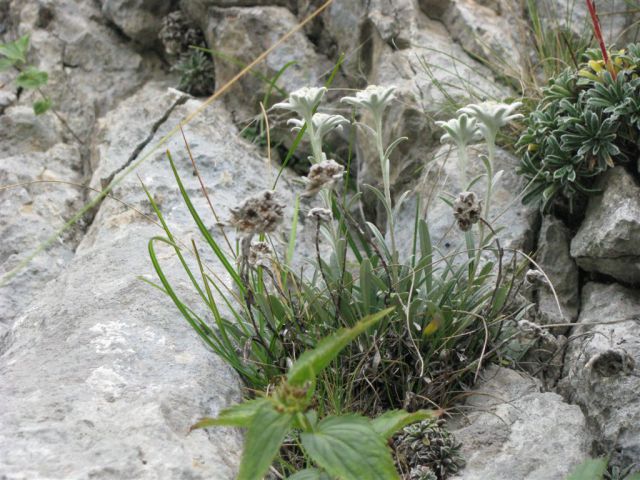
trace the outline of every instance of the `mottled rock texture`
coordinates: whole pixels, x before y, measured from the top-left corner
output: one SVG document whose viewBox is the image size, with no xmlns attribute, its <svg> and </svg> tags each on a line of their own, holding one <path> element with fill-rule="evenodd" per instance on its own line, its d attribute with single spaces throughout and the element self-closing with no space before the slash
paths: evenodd
<svg viewBox="0 0 640 480">
<path fill-rule="evenodd" d="M 468 464 L 455 480 L 544 480 L 565 478 L 572 470 L 589 456 L 591 438 L 584 416 L 578 406 L 566 404 L 558 394 L 548 392 L 543 393 L 538 382 L 515 371 L 498 367 L 490 367 L 485 370 L 480 381 L 474 388 L 473 393 L 466 402 L 465 417 L 461 427 L 453 432 L 463 445 L 462 451 Z"/>
<path fill-rule="evenodd" d="M 615 464 L 622 466 L 640 463 L 640 403 L 637 398 L 640 387 L 640 377 L 637 372 L 640 361 L 640 292 L 614 284 L 588 283 L 583 287 L 581 312 L 576 327 L 572 333 L 576 337 L 569 345 L 565 360 L 565 375 L 560 388 L 570 401 L 581 406 L 598 441 L 599 453 L 611 455 Z"/>
<path fill-rule="evenodd" d="M 619 165 L 605 173 L 598 183 L 598 188 L 602 190 L 602 194 L 591 197 L 584 220 L 571 243 L 571 254 L 582 269 L 611 276 L 620 281 L 635 284 L 640 283 L 640 221 L 640 187 L 634 177 Z"/>
</svg>

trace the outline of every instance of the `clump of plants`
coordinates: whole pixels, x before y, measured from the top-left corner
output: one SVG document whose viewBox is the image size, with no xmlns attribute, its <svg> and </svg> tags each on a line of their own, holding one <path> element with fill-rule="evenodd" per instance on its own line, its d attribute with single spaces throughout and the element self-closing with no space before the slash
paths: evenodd
<svg viewBox="0 0 640 480">
<path fill-rule="evenodd" d="M 341 479 L 371 478 L 368 471 L 335 470 L 321 461 L 303 438 L 337 416 L 358 414 L 374 418 L 385 412 L 450 406 L 459 392 L 469 387 L 483 364 L 496 357 L 501 347 L 504 321 L 522 316 L 522 308 L 510 304 L 516 276 L 502 268 L 503 252 L 488 216 L 494 187 L 502 174 L 494 171 L 495 140 L 500 129 L 518 117 L 513 111 L 519 106 L 490 102 L 468 106 L 453 120 L 442 124 L 446 132 L 442 140 L 456 144 L 462 169 L 467 164 L 467 144 L 484 140 L 488 154 L 482 158 L 486 173 L 465 183 L 466 190 L 452 203 L 451 221 L 459 226 L 462 249 L 443 257 L 431 240 L 428 224 L 416 211 L 411 249 L 400 252 L 396 239 L 398 212 L 407 193 L 396 200 L 391 196 L 390 155 L 403 138 L 383 145 L 386 107 L 394 100 L 394 87 L 371 86 L 342 100 L 370 120 L 356 125 L 375 143 L 382 174 L 381 186 L 358 185 L 370 191 L 387 213 L 384 226 L 367 222 L 357 214 L 361 194 L 345 189 L 350 168 L 327 157 L 322 141 L 328 133 L 350 122 L 342 116 L 317 111 L 327 89 L 307 87 L 292 93 L 286 101 L 273 106 L 295 114 L 289 122 L 295 132 L 306 136 L 311 147 L 310 170 L 295 203 L 285 248 L 278 243 L 278 233 L 284 226 L 288 211 L 275 183 L 272 189 L 252 195 L 230 210 L 225 223 L 212 211 L 217 227 L 211 228 L 193 205 L 170 155 L 170 163 L 183 199 L 211 252 L 224 268 L 232 282 L 232 288 L 210 273 L 196 244 L 186 250 L 173 236 L 151 194 L 149 198 L 167 234 L 150 240 L 149 251 L 161 286 L 205 343 L 237 371 L 251 392 L 269 392 L 270 404 L 289 409 L 287 398 L 297 398 L 294 410 L 305 415 L 313 405 L 314 418 L 304 422 L 297 414 L 282 423 L 277 440 L 291 439 L 285 460 L 279 462 L 281 474 L 291 474 L 310 465 Z M 159 242 L 171 245 L 204 305 L 207 317 L 183 302 L 164 273 L 154 246 Z M 359 329 L 363 318 L 379 318 L 314 374 L 292 383 L 291 365 L 326 352 L 325 338 L 332 338 L 336 331 Z M 297 227 L 302 215 L 314 232 L 312 261 L 303 275 L 295 262 Z M 447 451 L 433 473 L 441 480 L 458 465 L 453 445 L 445 444 Z M 487 186 L 484 198 L 471 191 L 484 176 Z M 257 443 L 247 440 L 247 456 L 256 455 Z M 194 256 L 195 263 L 188 261 L 188 252 Z"/>
<path fill-rule="evenodd" d="M 214 64 L 210 55 L 205 52 L 206 43 L 203 32 L 189 23 L 181 11 L 177 10 L 168 14 L 163 20 L 161 29 L 159 33 L 159 38 L 164 48 L 167 57 L 172 64 L 172 69 L 180 74 L 178 89 L 195 96 L 209 96 L 215 89 L 215 73 Z"/>
<path fill-rule="evenodd" d="M 599 174 L 616 165 L 635 163 L 640 153 L 640 44 L 631 44 L 625 49 L 609 52 L 605 46 L 594 4 L 588 0 L 587 5 L 591 14 L 599 49 L 588 49 L 584 55 L 584 62 L 576 69 L 568 68 L 550 80 L 537 107 L 525 120 L 525 129 L 516 145 L 522 159 L 519 171 L 530 183 L 524 198 L 525 203 L 541 201 L 543 210 L 548 210 L 557 199 L 564 199 L 572 210 L 576 200 L 595 192 L 595 181 Z"/>
</svg>

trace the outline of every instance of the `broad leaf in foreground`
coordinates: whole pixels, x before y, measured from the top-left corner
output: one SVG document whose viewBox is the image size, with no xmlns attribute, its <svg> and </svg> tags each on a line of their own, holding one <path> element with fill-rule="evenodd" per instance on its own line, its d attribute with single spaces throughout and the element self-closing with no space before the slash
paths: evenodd
<svg viewBox="0 0 640 480">
<path fill-rule="evenodd" d="M 264 398 L 256 398 L 258 399 L 249 400 L 222 410 L 216 418 L 205 417 L 191 427 L 190 430 L 218 426 L 248 427 L 250 424 L 259 408 L 266 404 L 270 403 L 268 399 Z"/>
<path fill-rule="evenodd" d="M 369 420 L 361 416 L 351 415 L 338 417 L 328 417 L 320 422 L 314 432 L 301 432 L 302 445 L 311 459 L 330 474 L 343 480 L 399 480 L 390 452 L 383 438 L 375 432 Z"/>
<path fill-rule="evenodd" d="M 603 458 L 597 459 L 590 459 L 578 466 L 566 480 L 602 480 L 604 474 L 607 466 L 607 459 Z"/>
<path fill-rule="evenodd" d="M 373 420 L 372 421 L 372 427 L 380 436 L 387 439 L 391 437 L 402 428 L 410 424 L 434 417 L 435 413 L 428 410 L 421 410 L 411 413 L 404 410 L 392 410 L 386 412 Z"/>
<path fill-rule="evenodd" d="M 280 448 L 283 440 L 291 427 L 293 415 L 288 413 L 279 413 L 269 401 L 256 410 L 246 434 L 239 474 L 236 480 L 255 480 L 262 479 L 268 470 Z"/>
</svg>

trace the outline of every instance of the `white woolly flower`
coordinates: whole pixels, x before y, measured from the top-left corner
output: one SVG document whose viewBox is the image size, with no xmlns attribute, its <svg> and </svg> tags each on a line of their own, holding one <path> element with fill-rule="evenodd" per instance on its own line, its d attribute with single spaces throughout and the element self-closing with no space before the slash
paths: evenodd
<svg viewBox="0 0 640 480">
<path fill-rule="evenodd" d="M 386 86 L 370 85 L 363 90 L 357 92 L 355 96 L 349 96 L 341 98 L 341 102 L 347 103 L 354 106 L 364 108 L 368 110 L 376 117 L 380 117 L 387 106 L 394 98 L 395 86 Z"/>
<path fill-rule="evenodd" d="M 273 106 L 275 108 L 285 109 L 296 113 L 303 118 L 310 118 L 313 113 L 313 109 L 319 104 L 327 90 L 325 87 L 304 87 L 291 93 L 287 101 L 278 103 Z"/>
<path fill-rule="evenodd" d="M 332 115 L 324 113 L 315 113 L 312 118 L 312 122 L 315 134 L 322 140 L 326 134 L 335 129 L 340 130 L 343 124 L 348 123 L 347 119 L 341 115 Z M 301 130 L 305 123 L 304 120 L 298 119 L 291 119 L 286 123 L 293 126 L 292 131 L 297 132 Z"/>
<path fill-rule="evenodd" d="M 332 220 L 332 213 L 330 210 L 323 208 L 312 208 L 306 217 L 314 219 L 318 222 L 328 222 Z"/>
<path fill-rule="evenodd" d="M 494 141 L 498 131 L 510 122 L 517 119 L 523 118 L 523 114 L 513 114 L 517 109 L 522 106 L 522 102 L 515 102 L 511 104 L 500 103 L 493 101 L 487 101 L 482 103 L 469 105 L 457 111 L 460 114 L 466 114 L 477 120 L 478 129 L 486 140 L 490 142 Z"/>
<path fill-rule="evenodd" d="M 440 139 L 442 143 L 453 143 L 459 148 L 464 148 L 471 143 L 474 142 L 480 138 L 480 132 L 477 125 L 477 120 L 463 113 L 456 118 L 446 121 L 435 121 L 436 125 L 444 129 L 446 133 Z"/>
</svg>

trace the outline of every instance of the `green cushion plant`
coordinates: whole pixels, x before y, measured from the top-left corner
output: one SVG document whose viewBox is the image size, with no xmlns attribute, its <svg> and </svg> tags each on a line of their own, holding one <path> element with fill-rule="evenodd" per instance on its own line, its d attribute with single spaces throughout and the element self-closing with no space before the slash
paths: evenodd
<svg viewBox="0 0 640 480">
<path fill-rule="evenodd" d="M 610 55 L 615 78 L 607 69 L 599 51 L 594 49 L 587 51 L 585 55 L 587 61 L 577 70 L 568 69 L 550 81 L 549 85 L 543 89 L 543 97 L 539 105 L 525 120 L 526 128 L 516 145 L 522 157 L 520 172 L 531 182 L 524 201 L 529 202 L 540 200 L 546 211 L 559 196 L 563 196 L 573 205 L 576 197 L 594 192 L 594 180 L 599 174 L 616 165 L 635 162 L 640 152 L 638 143 L 640 136 L 640 44 L 632 44 L 625 49 Z"/>
</svg>

